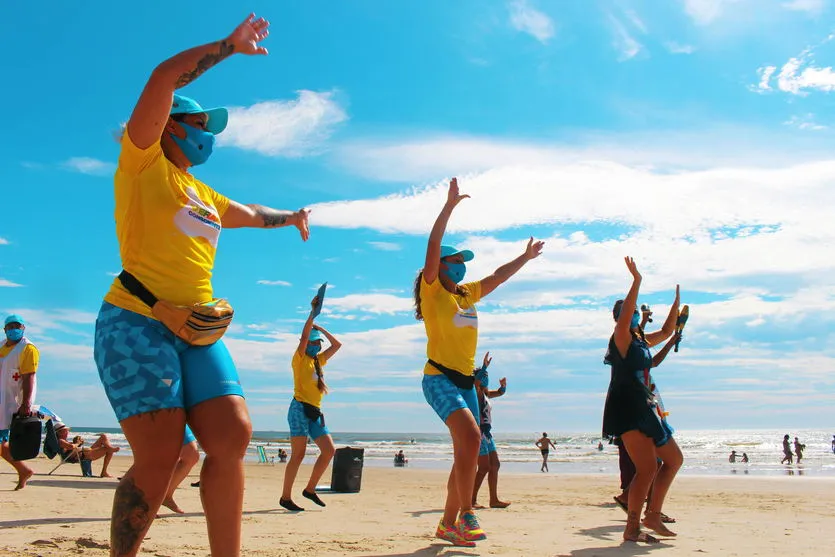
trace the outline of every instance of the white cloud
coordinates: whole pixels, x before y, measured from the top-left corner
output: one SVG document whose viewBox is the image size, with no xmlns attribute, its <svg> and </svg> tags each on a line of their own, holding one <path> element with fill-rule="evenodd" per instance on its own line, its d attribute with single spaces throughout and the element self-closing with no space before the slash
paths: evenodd
<svg viewBox="0 0 835 557">
<path fill-rule="evenodd" d="M 774 73 L 778 68 L 775 66 L 766 66 L 758 69 L 757 72 L 760 76 L 760 80 L 756 88 L 757 89 L 764 91 L 771 89 L 769 82 Z"/>
<path fill-rule="evenodd" d="M 408 298 L 400 297 L 384 293 L 371 293 L 367 294 L 352 294 L 338 298 L 329 298 L 327 301 L 326 314 L 333 312 L 362 312 L 376 314 L 391 314 L 407 312 L 412 310 L 412 299 Z"/>
<path fill-rule="evenodd" d="M 73 171 L 85 174 L 100 176 L 109 175 L 115 172 L 116 165 L 112 163 L 89 157 L 72 157 L 63 163 L 64 167 Z"/>
<path fill-rule="evenodd" d="M 0 237 L 0 245 L 8 245 L 9 243 L 9 241 L 4 238 Z"/>
<path fill-rule="evenodd" d="M 730 5 L 742 1 L 740 0 L 684 0 L 684 5 L 685 11 L 698 25 L 706 25 L 711 23 L 721 16 L 724 10 Z"/>
<path fill-rule="evenodd" d="M 257 284 L 261 285 L 274 286 L 291 286 L 293 285 L 289 282 L 281 280 L 257 280 Z"/>
<path fill-rule="evenodd" d="M 828 126 L 816 123 L 814 118 L 814 114 L 810 113 L 803 115 L 794 115 L 788 120 L 784 122 L 784 125 L 797 128 L 802 130 L 817 131 L 828 129 Z"/>
<path fill-rule="evenodd" d="M 647 26 L 634 10 L 626 9 L 624 12 L 625 17 L 630 21 L 633 27 L 634 27 L 643 34 L 647 34 L 648 30 Z"/>
<path fill-rule="evenodd" d="M 23 285 L 1 278 L 0 279 L 0 287 L 22 287 Z"/>
<path fill-rule="evenodd" d="M 789 10 L 807 12 L 814 15 L 820 14 L 823 10 L 825 6 L 826 0 L 791 0 L 782 4 L 783 7 Z"/>
<path fill-rule="evenodd" d="M 669 41 L 664 44 L 670 54 L 692 54 L 697 50 L 695 46 L 687 44 L 681 44 L 674 41 Z"/>
<path fill-rule="evenodd" d="M 379 250 L 384 251 L 399 251 L 403 248 L 399 244 L 391 242 L 377 241 L 369 241 L 368 244 L 374 247 Z"/>
<path fill-rule="evenodd" d="M 613 33 L 613 46 L 618 52 L 618 61 L 626 61 L 632 59 L 642 51 L 643 47 L 638 41 L 634 39 L 625 26 L 620 20 L 615 17 L 610 15 L 610 20 Z"/>
<path fill-rule="evenodd" d="M 298 99 L 287 101 L 275 100 L 258 103 L 248 107 L 230 107 L 229 127 L 217 137 L 219 144 L 235 146 L 242 149 L 255 151 L 268 156 L 301 157 L 318 151 L 333 132 L 335 127 L 348 119 L 345 109 L 335 100 L 335 92 L 319 92 L 300 90 Z"/>
<path fill-rule="evenodd" d="M 547 15 L 531 6 L 527 0 L 513 0 L 509 5 L 511 26 L 517 30 L 531 35 L 541 42 L 545 43 L 554 36 L 555 31 L 553 22 Z"/>
<path fill-rule="evenodd" d="M 803 95 L 808 94 L 808 90 L 814 90 L 829 92 L 835 89 L 835 72 L 831 66 L 823 67 L 814 66 L 811 61 L 815 50 L 835 39 L 835 33 L 832 33 L 815 46 L 808 47 L 798 55 L 789 59 L 780 69 L 776 79 L 776 88 L 781 91 L 795 95 Z M 756 89 L 762 91 L 772 90 L 771 80 L 777 70 L 777 66 L 769 65 L 758 68 L 757 72 L 761 77 Z"/>
</svg>

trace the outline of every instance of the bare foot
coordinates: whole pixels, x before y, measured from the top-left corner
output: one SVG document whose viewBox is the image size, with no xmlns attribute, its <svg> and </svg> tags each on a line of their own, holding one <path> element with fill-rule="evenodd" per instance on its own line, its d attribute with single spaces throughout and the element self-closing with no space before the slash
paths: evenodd
<svg viewBox="0 0 835 557">
<path fill-rule="evenodd" d="M 505 502 L 498 500 L 494 501 L 490 501 L 490 507 L 493 508 L 507 508 L 512 503 L 508 502 Z"/>
<path fill-rule="evenodd" d="M 644 526 L 652 530 L 657 534 L 663 537 L 675 537 L 677 534 L 666 527 L 662 521 L 661 514 L 662 513 L 647 511 L 642 522 Z"/>
<path fill-rule="evenodd" d="M 181 508 L 179 506 L 173 499 L 173 497 L 167 497 L 161 504 L 172 511 L 179 514 L 184 514 L 185 511 Z"/>
<path fill-rule="evenodd" d="M 641 542 L 649 544 L 653 544 L 660 543 L 658 539 L 647 533 L 639 531 L 627 534 L 625 531 L 623 537 L 624 541 Z"/>
<path fill-rule="evenodd" d="M 23 489 L 26 485 L 27 481 L 31 478 L 34 473 L 31 469 L 27 469 L 24 473 L 19 473 L 19 480 L 15 490 L 19 490 Z"/>
<path fill-rule="evenodd" d="M 103 471 L 100 476 L 100 477 L 105 478 L 113 478 L 114 476 L 108 473 Z"/>
<path fill-rule="evenodd" d="M 472 507 L 473 505 L 473 509 L 479 510 L 487 508 L 483 505 L 481 505 L 475 502 L 473 502 Z"/>
</svg>

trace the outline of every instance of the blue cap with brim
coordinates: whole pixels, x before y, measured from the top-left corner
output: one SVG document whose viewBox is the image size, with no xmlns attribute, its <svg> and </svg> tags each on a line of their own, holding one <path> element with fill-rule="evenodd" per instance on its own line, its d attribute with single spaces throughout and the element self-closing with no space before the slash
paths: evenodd
<svg viewBox="0 0 835 557">
<path fill-rule="evenodd" d="M 185 96 L 174 94 L 172 106 L 170 114 L 198 114 L 205 113 L 208 118 L 206 125 L 206 131 L 216 135 L 224 131 L 228 122 L 228 112 L 226 108 L 221 107 L 208 109 L 204 109 L 197 101 Z"/>
<path fill-rule="evenodd" d="M 22 317 L 16 314 L 13 314 L 6 317 L 4 325 L 8 325 L 12 323 L 17 323 L 21 325 L 25 326 L 25 323 Z"/>
<path fill-rule="evenodd" d="M 315 329 L 312 329 L 309 336 L 308 342 L 313 342 L 320 341 L 324 338 L 323 337 L 319 330 Z"/>
<path fill-rule="evenodd" d="M 446 245 L 441 245 L 441 259 L 454 255 L 460 254 L 463 258 L 463 261 L 466 262 L 472 260 L 474 256 L 473 252 L 469 250 L 459 250 L 455 247 Z"/>
</svg>

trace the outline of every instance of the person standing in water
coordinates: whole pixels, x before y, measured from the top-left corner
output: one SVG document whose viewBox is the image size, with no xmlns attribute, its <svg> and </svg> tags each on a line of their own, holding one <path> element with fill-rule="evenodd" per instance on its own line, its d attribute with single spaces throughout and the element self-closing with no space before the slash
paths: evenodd
<svg viewBox="0 0 835 557">
<path fill-rule="evenodd" d="M 316 296 L 311 303 L 312 308 L 303 328 L 299 343 L 291 362 L 294 381 L 294 395 L 288 411 L 291 447 L 290 459 L 285 470 L 282 495 L 279 502 L 282 507 L 290 511 L 304 511 L 292 499 L 292 489 L 295 478 L 305 455 L 308 439 L 312 439 L 320 451 L 307 484 L 301 495 L 322 507 L 326 505 L 316 494 L 315 489 L 335 453 L 333 440 L 325 423 L 324 415 L 321 410 L 322 398 L 329 392 L 324 377 L 324 367 L 342 346 L 340 342 L 324 328 L 314 324 L 315 315 L 320 301 Z M 322 352 L 323 339 L 329 341 L 329 347 Z"/>
<path fill-rule="evenodd" d="M 790 444 L 790 436 L 788 434 L 784 435 L 782 444 L 784 455 L 783 459 L 781 460 L 781 464 L 785 463 L 792 464 L 793 462 L 793 456 Z"/>
<path fill-rule="evenodd" d="M 548 434 L 544 431 L 541 438 L 535 442 L 535 446 L 536 446 L 540 449 L 542 458 L 541 472 L 549 472 L 548 463 L 548 459 L 551 446 L 555 450 L 557 449 L 556 445 L 548 438 Z"/>
<path fill-rule="evenodd" d="M 800 443 L 798 437 L 794 437 L 794 445 L 796 461 L 799 465 L 803 457 L 803 452 L 805 449 L 805 444 Z"/>
<path fill-rule="evenodd" d="M 653 364 L 653 357 L 649 349 L 674 335 L 680 297 L 678 285 L 673 304 L 661 330 L 645 335 L 639 326 L 640 316 L 636 306 L 642 278 L 633 259 L 626 256 L 625 263 L 632 277 L 632 284 L 625 298 L 616 302 L 612 312 L 616 325 L 609 342 L 606 361 L 612 366 L 611 377 L 604 408 L 603 423 L 603 436 L 619 436 L 637 470 L 629 488 L 627 521 L 623 536 L 623 540 L 656 543 L 658 539 L 641 531 L 641 524 L 663 536 L 675 536 L 663 523 L 662 507 L 670 486 L 682 464 L 683 457 L 670 428 L 660 414 L 648 377 Z M 641 513 L 651 485 L 653 489 L 643 521 Z M 658 468 L 658 459 L 663 462 Z"/>
<path fill-rule="evenodd" d="M 476 303 L 514 275 L 527 263 L 541 254 L 544 243 L 530 238 L 523 253 L 481 280 L 463 283 L 467 263 L 475 256 L 470 250 L 460 250 L 442 243 L 448 222 L 456 205 L 470 196 L 460 194 L 457 178 L 451 178 L 446 201 L 430 232 L 424 265 L 414 282 L 415 318 L 424 323 L 427 339 L 427 362 L 424 367 L 422 386 L 426 401 L 449 429 L 454 451 L 453 464 L 447 486 L 447 494 L 443 516 L 435 532 L 436 537 L 449 541 L 457 546 L 473 547 L 475 541 L 487 539 L 473 511 L 472 499 L 481 437 L 478 425 L 479 410 L 474 385 L 474 362 L 478 337 L 478 319 Z"/>
<path fill-rule="evenodd" d="M 489 390 L 489 376 L 487 369 L 492 360 L 488 351 L 484 357 L 482 367 L 475 370 L 475 386 L 479 405 L 480 417 L 481 441 L 478 460 L 478 466 L 473 494 L 473 507 L 477 509 L 485 507 L 477 505 L 477 494 L 486 475 L 488 479 L 488 485 L 490 497 L 489 507 L 494 508 L 507 508 L 511 503 L 502 501 L 497 496 L 498 471 L 500 467 L 500 463 L 492 433 L 492 404 L 490 400 L 504 395 L 506 391 L 506 381 L 504 377 L 499 380 L 500 388 L 492 391 Z"/>
</svg>

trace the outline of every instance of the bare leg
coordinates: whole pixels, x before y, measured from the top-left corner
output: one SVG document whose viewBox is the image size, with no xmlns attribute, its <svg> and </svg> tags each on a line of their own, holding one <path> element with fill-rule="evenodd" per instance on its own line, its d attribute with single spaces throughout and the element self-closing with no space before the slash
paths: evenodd
<svg viewBox="0 0 835 557">
<path fill-rule="evenodd" d="M 291 438 L 291 452 L 289 461 L 285 469 L 281 499 L 284 501 L 292 501 L 292 488 L 297 474 L 306 452 L 307 436 L 295 436 Z"/>
<path fill-rule="evenodd" d="M 18 473 L 18 483 L 15 490 L 23 489 L 28 481 L 34 473 L 32 469 L 27 466 L 23 461 L 16 461 L 12 459 L 8 443 L 4 441 L 0 447 L 0 453 L 3 459 L 7 461 Z"/>
<path fill-rule="evenodd" d="M 480 443 L 480 431 L 471 412 L 467 409 L 459 409 L 450 414 L 446 421 L 453 441 L 454 461 L 448 485 L 448 491 L 443 520 L 444 525 L 450 527 L 454 526 L 459 514 L 468 511 L 472 510 L 472 494 L 475 481 L 478 454 Z"/>
<path fill-rule="evenodd" d="M 636 469 L 636 472 L 629 487 L 627 524 L 623 534 L 624 541 L 651 541 L 640 532 L 640 517 L 646 497 L 657 470 L 657 459 L 653 440 L 637 430 L 632 430 L 623 434 L 621 438 Z"/>
<path fill-rule="evenodd" d="M 252 433 L 252 426 L 244 398 L 232 394 L 207 400 L 189 409 L 188 420 L 189 424 L 206 455 L 201 470 L 200 494 L 206 518 L 211 554 L 216 557 L 239 557 L 241 548 L 241 528 L 244 487 L 244 472 L 243 461 Z"/>
<path fill-rule="evenodd" d="M 482 484 L 484 479 L 488 474 L 490 470 L 490 462 L 489 455 L 479 455 L 477 463 L 478 463 L 472 499 L 473 508 L 479 509 L 485 507 L 477 504 L 477 500 L 478 492 Z"/>
<path fill-rule="evenodd" d="M 665 498 L 671 484 L 683 462 L 683 455 L 675 440 L 671 438 L 663 447 L 656 447 L 656 453 L 662 460 L 662 464 L 654 480 L 645 518 L 643 524 L 657 533 L 664 536 L 672 536 L 676 534 L 663 525 L 661 512 Z"/>
<path fill-rule="evenodd" d="M 119 423 L 131 447 L 134 457 L 134 464 L 123 477 L 115 491 L 111 523 L 111 557 L 135 557 L 139 551 L 142 542 L 166 493 L 181 447 L 185 422 L 185 411 L 181 408 L 170 408 L 132 416 Z"/>
<path fill-rule="evenodd" d="M 315 488 L 333 458 L 335 451 L 334 444 L 331 435 L 321 435 L 314 440 L 317 446 L 320 450 L 320 454 L 315 463 L 308 483 L 306 487 L 306 491 L 311 492 L 315 492 Z"/>
<path fill-rule="evenodd" d="M 500 463 L 497 452 L 493 450 L 488 456 L 490 462 L 490 466 L 488 474 L 488 483 L 490 494 L 490 508 L 505 508 L 509 506 L 511 502 L 504 502 L 499 499 L 497 494 L 498 474 L 500 467 Z"/>
<path fill-rule="evenodd" d="M 179 458 L 172 476 L 168 491 L 162 505 L 176 513 L 183 514 L 184 510 L 176 503 L 173 497 L 174 493 L 181 483 L 187 477 L 191 470 L 199 461 L 199 452 L 196 440 L 182 446 L 180 453 Z"/>
</svg>

